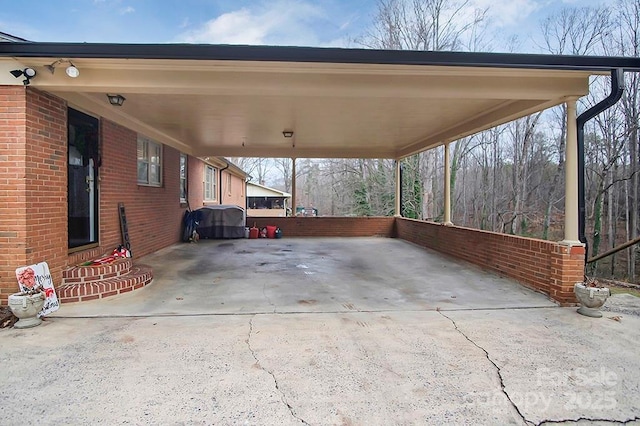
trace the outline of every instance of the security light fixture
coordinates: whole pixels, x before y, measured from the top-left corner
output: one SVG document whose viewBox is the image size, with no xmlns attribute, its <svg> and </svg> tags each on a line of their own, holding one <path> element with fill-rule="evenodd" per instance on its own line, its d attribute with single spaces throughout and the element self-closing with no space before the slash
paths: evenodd
<svg viewBox="0 0 640 426">
<path fill-rule="evenodd" d="M 65 70 L 65 72 L 69 77 L 74 78 L 78 77 L 80 73 L 79 69 L 68 59 L 59 59 L 51 64 L 44 66 L 53 74 L 54 74 L 56 66 L 62 63 L 67 63 L 69 64 Z"/>
<path fill-rule="evenodd" d="M 286 130 L 282 132 L 284 137 L 287 138 L 292 138 L 294 133 L 292 130 Z"/>
<path fill-rule="evenodd" d="M 24 85 L 28 85 L 30 84 L 30 80 L 36 76 L 36 73 L 35 69 L 27 67 L 28 68 L 26 68 L 22 70 L 13 70 L 9 72 L 16 78 L 18 78 L 22 76 L 24 77 L 23 83 Z"/>
<path fill-rule="evenodd" d="M 74 78 L 78 77 L 80 73 L 77 67 L 74 66 L 76 65 L 70 64 L 65 70 L 65 72 L 69 77 Z"/>
<path fill-rule="evenodd" d="M 116 106 L 122 106 L 126 98 L 119 94 L 107 94 L 108 99 L 110 104 Z"/>
</svg>

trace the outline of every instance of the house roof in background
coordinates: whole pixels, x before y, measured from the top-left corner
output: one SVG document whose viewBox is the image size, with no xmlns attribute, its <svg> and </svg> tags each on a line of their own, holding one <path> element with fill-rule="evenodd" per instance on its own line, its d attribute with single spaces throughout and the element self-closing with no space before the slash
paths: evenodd
<svg viewBox="0 0 640 426">
<path fill-rule="evenodd" d="M 201 157 L 200 159 L 206 163 L 214 167 L 221 169 L 225 169 L 234 174 L 244 179 L 245 179 L 249 176 L 246 172 L 236 165 L 231 161 L 223 157 Z"/>
<path fill-rule="evenodd" d="M 9 34 L 8 33 L 0 32 L 0 42 L 28 42 L 28 40 Z"/>
<path fill-rule="evenodd" d="M 252 182 L 247 182 L 247 197 L 282 197 L 287 198 L 291 197 L 291 194 L 283 191 Z"/>
</svg>

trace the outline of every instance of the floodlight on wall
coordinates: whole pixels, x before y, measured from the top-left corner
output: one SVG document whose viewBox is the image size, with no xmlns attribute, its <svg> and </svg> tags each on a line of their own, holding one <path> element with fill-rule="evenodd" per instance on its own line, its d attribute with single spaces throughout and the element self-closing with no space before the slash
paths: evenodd
<svg viewBox="0 0 640 426">
<path fill-rule="evenodd" d="M 284 130 L 282 133 L 285 138 L 292 138 L 294 133 L 292 130 Z"/>
<path fill-rule="evenodd" d="M 49 65 L 45 65 L 45 68 L 49 70 L 53 74 L 54 74 L 56 66 L 62 63 L 67 63 L 69 64 L 65 70 L 65 72 L 69 77 L 74 78 L 78 77 L 80 73 L 79 69 L 68 59 L 60 59 Z"/>
<path fill-rule="evenodd" d="M 36 71 L 32 68 L 28 67 L 21 70 L 13 70 L 9 72 L 16 78 L 23 77 L 24 77 L 23 83 L 25 86 L 30 84 L 30 80 L 36 76 Z"/>
<path fill-rule="evenodd" d="M 107 94 L 108 99 L 110 104 L 116 106 L 122 106 L 126 98 L 119 94 Z"/>
</svg>

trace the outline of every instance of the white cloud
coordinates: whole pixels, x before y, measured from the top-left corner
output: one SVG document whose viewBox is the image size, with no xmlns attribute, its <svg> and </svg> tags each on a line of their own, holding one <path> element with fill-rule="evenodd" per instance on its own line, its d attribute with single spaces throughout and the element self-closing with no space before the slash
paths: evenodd
<svg viewBox="0 0 640 426">
<path fill-rule="evenodd" d="M 135 12 L 135 9 L 131 6 L 127 6 L 127 7 L 120 9 L 120 14 L 122 14 L 122 15 L 131 13 Z"/>
<path fill-rule="evenodd" d="M 472 2 L 475 7 L 482 9 L 488 8 L 488 14 L 489 18 L 492 22 L 493 26 L 497 27 L 516 26 L 525 21 L 533 14 L 540 9 L 541 5 L 535 0 L 475 0 Z"/>
<path fill-rule="evenodd" d="M 188 31 L 179 37 L 180 41 L 191 43 L 240 44 L 261 45 L 269 44 L 276 45 L 309 45 L 318 44 L 318 36 L 308 27 L 310 23 L 324 15 L 320 9 L 310 3 L 304 1 L 288 0 L 281 0 L 274 2 L 266 2 L 250 8 L 244 8 L 223 14 L 205 23 L 202 27 Z"/>
</svg>

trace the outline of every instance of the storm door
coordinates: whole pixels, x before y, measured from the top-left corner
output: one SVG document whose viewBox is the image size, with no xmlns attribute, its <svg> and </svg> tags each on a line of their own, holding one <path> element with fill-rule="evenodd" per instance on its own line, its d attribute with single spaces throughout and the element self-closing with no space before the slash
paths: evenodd
<svg viewBox="0 0 640 426">
<path fill-rule="evenodd" d="M 69 108 L 68 113 L 68 248 L 72 249 L 98 243 L 98 202 L 97 179 L 100 160 L 99 153 L 99 120 L 81 112 Z"/>
</svg>

